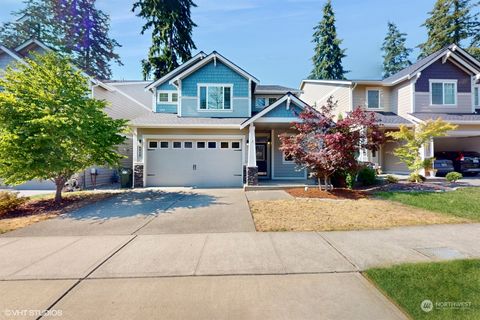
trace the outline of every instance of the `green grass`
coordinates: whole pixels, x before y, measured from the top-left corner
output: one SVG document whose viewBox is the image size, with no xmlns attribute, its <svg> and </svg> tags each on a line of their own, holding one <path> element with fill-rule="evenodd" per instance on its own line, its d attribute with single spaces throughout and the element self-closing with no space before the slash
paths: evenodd
<svg viewBox="0 0 480 320">
<path fill-rule="evenodd" d="M 414 319 L 480 319 L 480 260 L 457 260 L 457 261 L 400 265 L 388 268 L 377 268 L 366 271 L 366 275 Z M 471 305 L 456 309 L 449 306 L 442 306 L 441 302 L 467 302 Z M 432 300 L 434 308 L 429 312 L 423 311 L 420 306 L 424 300 Z"/>
<path fill-rule="evenodd" d="M 379 192 L 374 195 L 382 199 L 396 201 L 408 205 L 444 214 L 480 221 L 480 198 L 480 188 L 462 188 L 455 191 L 447 192 Z"/>
</svg>

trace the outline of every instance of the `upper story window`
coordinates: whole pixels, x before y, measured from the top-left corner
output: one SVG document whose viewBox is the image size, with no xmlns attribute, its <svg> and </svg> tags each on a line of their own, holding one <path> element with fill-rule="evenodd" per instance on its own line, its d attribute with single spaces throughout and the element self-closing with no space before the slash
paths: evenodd
<svg viewBox="0 0 480 320">
<path fill-rule="evenodd" d="M 279 99 L 275 97 L 257 97 L 255 100 L 255 106 L 257 109 L 261 109 L 270 105 L 274 103 Z"/>
<path fill-rule="evenodd" d="M 227 85 L 199 85 L 199 110 L 232 110 L 232 87 Z"/>
<path fill-rule="evenodd" d="M 475 86 L 474 89 L 474 106 L 476 107 L 480 107 L 480 86 Z"/>
<path fill-rule="evenodd" d="M 367 89 L 366 92 L 366 100 L 367 108 L 372 109 L 379 109 L 380 107 L 380 89 Z"/>
<path fill-rule="evenodd" d="M 178 93 L 174 91 L 158 91 L 157 96 L 157 103 L 177 103 L 178 99 Z"/>
<path fill-rule="evenodd" d="M 430 89 L 431 105 L 456 105 L 457 93 L 457 80 L 430 80 Z"/>
</svg>

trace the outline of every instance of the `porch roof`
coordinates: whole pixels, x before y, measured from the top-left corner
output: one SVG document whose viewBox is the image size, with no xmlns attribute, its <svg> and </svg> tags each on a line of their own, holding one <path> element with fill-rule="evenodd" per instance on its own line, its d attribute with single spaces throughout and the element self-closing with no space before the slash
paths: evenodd
<svg viewBox="0 0 480 320">
<path fill-rule="evenodd" d="M 464 122 L 480 124 L 480 114 L 474 113 L 412 113 L 411 115 L 416 118 L 422 121 L 433 120 L 440 118 L 446 121 L 454 123 L 464 123 Z"/>
<path fill-rule="evenodd" d="M 413 123 L 407 119 L 400 116 L 395 113 L 391 112 L 382 112 L 378 111 L 380 112 L 374 112 L 375 115 L 377 119 L 378 123 L 385 125 L 406 125 L 410 125 Z"/>
</svg>

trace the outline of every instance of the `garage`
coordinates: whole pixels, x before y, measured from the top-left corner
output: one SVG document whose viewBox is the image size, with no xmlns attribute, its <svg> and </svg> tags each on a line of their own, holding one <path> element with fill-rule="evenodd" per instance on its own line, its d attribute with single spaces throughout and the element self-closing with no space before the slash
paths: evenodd
<svg viewBox="0 0 480 320">
<path fill-rule="evenodd" d="M 386 173 L 408 173 L 409 171 L 405 164 L 396 156 L 394 155 L 394 151 L 399 145 L 399 143 L 395 141 L 388 141 L 383 144 L 382 149 L 382 171 Z"/>
<path fill-rule="evenodd" d="M 434 139 L 434 152 L 449 151 L 473 151 L 480 152 L 480 136 L 475 136 L 473 137 L 442 137 Z"/>
<path fill-rule="evenodd" d="M 201 140 L 163 139 L 152 139 L 147 141 L 146 160 L 146 186 L 171 187 L 175 186 L 178 187 L 188 186 L 195 187 L 241 187 L 243 184 L 243 172 L 242 141 L 234 139 L 207 139 Z"/>
</svg>

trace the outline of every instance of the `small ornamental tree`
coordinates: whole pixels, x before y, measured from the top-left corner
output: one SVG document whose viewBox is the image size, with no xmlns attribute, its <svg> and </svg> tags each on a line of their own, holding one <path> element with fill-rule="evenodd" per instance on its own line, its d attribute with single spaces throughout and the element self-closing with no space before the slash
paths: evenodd
<svg viewBox="0 0 480 320">
<path fill-rule="evenodd" d="M 289 135 L 285 134 L 280 136 L 282 144 L 280 148 L 285 154 L 293 159 L 295 163 L 309 170 L 318 179 L 319 187 L 322 190 L 322 179 L 327 190 L 330 185 L 330 178 L 336 172 L 353 172 L 357 170 L 359 163 L 357 159 L 361 149 L 377 150 L 384 139 L 383 131 L 376 123 L 375 115 L 361 108 L 357 108 L 335 123 L 333 113 L 336 105 L 331 98 L 318 110 L 308 106 L 299 116 L 300 121 L 292 123 L 292 128 L 296 130 L 296 135 Z"/>
<path fill-rule="evenodd" d="M 32 179 L 53 180 L 56 185 L 55 201 L 62 201 L 61 193 L 64 184 L 72 175 L 93 165 L 116 165 L 122 156 L 117 153 L 117 146 L 123 142 L 124 138 L 121 133 L 125 130 L 125 120 L 112 120 L 104 111 L 106 103 L 89 97 L 89 81 L 68 60 L 52 53 L 42 56 L 38 55 L 31 59 L 27 59 L 25 64 L 19 63 L 7 69 L 3 79 L 0 79 L 0 86 L 3 90 L 0 94 L 0 176 L 6 184 L 19 184 Z"/>
<path fill-rule="evenodd" d="M 389 132 L 387 135 L 400 142 L 402 144 L 394 150 L 393 154 L 399 158 L 407 167 L 411 172 L 411 179 L 416 182 L 421 182 L 420 170 L 424 168 L 432 159 L 422 159 L 420 152 L 421 147 L 430 142 L 433 138 L 438 137 L 446 136 L 448 131 L 455 130 L 457 126 L 451 124 L 444 121 L 440 118 L 433 120 L 429 120 L 424 123 L 417 125 L 416 129 L 411 129 L 404 125 L 401 125 L 399 131 Z"/>
</svg>

